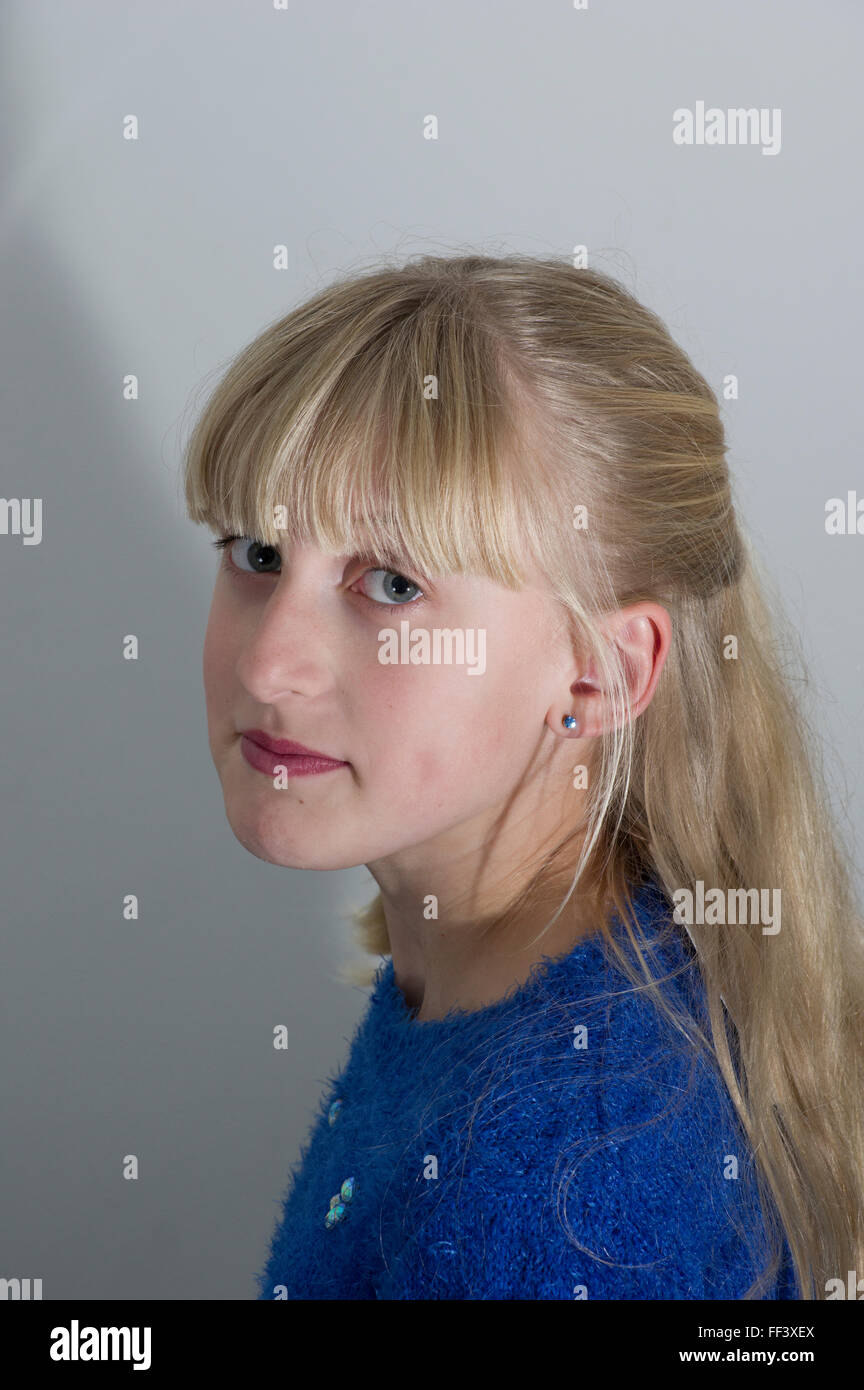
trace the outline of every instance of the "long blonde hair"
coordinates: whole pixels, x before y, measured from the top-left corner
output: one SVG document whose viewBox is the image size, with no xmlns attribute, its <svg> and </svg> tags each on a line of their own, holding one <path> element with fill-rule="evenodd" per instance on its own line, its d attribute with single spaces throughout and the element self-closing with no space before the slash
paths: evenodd
<svg viewBox="0 0 864 1390">
<path fill-rule="evenodd" d="M 781 890 L 782 930 L 766 935 L 758 924 L 688 926 L 704 982 L 710 1037 L 682 1016 L 676 1024 L 715 1059 L 754 1153 L 772 1255 L 745 1297 L 759 1297 L 779 1265 L 781 1224 L 792 1253 L 800 1298 L 821 1297 L 827 1280 L 864 1270 L 864 935 L 851 881 L 850 856 L 831 817 L 817 745 L 783 667 L 796 641 L 775 601 L 773 615 L 733 504 L 724 433 L 716 397 L 658 317 L 609 276 L 550 257 L 460 255 L 422 258 L 343 277 L 270 326 L 229 366 L 186 444 L 185 499 L 191 519 L 271 545 L 308 539 L 332 553 L 371 554 L 381 563 L 432 575 L 480 573 L 514 589 L 524 582 L 523 558 L 535 561 L 570 614 L 575 640 L 594 657 L 620 717 L 595 745 L 586 818 L 561 845 L 579 842 L 569 893 L 590 879 L 625 920 L 633 943 L 641 945 L 629 887 L 645 874 L 656 876 L 670 901 L 680 888 Z M 653 699 L 637 721 L 629 718 L 626 675 L 598 627 L 600 615 L 647 598 L 664 605 L 672 620 L 672 645 Z M 358 916 L 370 954 L 389 953 L 380 895 Z M 621 956 L 623 969 L 674 1019 L 675 1011 L 644 967 L 640 979 Z M 542 870 L 513 905 L 526 901 Z"/>
</svg>

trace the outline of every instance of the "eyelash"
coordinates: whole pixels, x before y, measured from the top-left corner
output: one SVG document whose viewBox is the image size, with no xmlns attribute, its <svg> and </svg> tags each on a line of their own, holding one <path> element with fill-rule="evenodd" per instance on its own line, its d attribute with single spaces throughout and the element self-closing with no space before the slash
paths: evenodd
<svg viewBox="0 0 864 1390">
<path fill-rule="evenodd" d="M 413 599 L 408 601 L 403 605 L 397 604 L 388 604 L 370 598 L 359 592 L 357 596 L 376 607 L 390 611 L 398 607 L 414 607 L 425 601 L 426 597 L 421 585 L 406 573 L 388 568 L 381 563 L 371 564 L 364 574 L 377 570 L 386 574 L 392 574 L 405 579 L 421 592 Z M 239 535 L 230 535 L 212 540 L 213 547 L 219 552 L 224 552 L 221 564 L 221 568 L 232 577 L 252 573 L 239 570 L 230 559 L 230 548 L 235 542 L 247 538 Z"/>
</svg>

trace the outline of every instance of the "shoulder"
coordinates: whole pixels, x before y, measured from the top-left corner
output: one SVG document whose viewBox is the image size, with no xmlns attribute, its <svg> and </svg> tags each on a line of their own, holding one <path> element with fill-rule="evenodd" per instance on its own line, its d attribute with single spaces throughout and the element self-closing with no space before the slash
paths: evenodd
<svg viewBox="0 0 864 1390">
<path fill-rule="evenodd" d="M 554 975 L 532 999 L 536 1007 L 502 1030 L 489 1051 L 479 1092 L 443 1143 L 437 1175 L 416 1193 L 410 1237 L 378 1287 L 381 1298 L 631 1299 L 738 1298 L 755 1275 L 749 1241 L 758 1223 L 751 1162 L 719 1068 L 674 1030 L 645 992 L 633 991 L 614 967 L 591 970 L 595 996 L 569 991 L 567 970 Z"/>
</svg>

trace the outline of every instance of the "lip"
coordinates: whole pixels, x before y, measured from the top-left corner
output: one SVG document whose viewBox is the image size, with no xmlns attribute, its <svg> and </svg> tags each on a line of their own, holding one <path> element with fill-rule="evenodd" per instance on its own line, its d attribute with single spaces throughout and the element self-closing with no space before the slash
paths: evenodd
<svg viewBox="0 0 864 1390">
<path fill-rule="evenodd" d="M 333 757 L 320 751 L 309 748 L 295 741 L 287 739 L 276 739 L 257 729 L 248 729 L 239 731 L 245 738 L 272 753 L 288 755 L 309 757 L 325 762 L 331 762 L 338 765 L 343 765 L 344 761 Z"/>
<path fill-rule="evenodd" d="M 286 775 L 290 777 L 306 777 L 334 771 L 349 766 L 348 761 L 336 759 L 306 747 L 292 740 L 277 740 L 259 730 L 242 731 L 240 747 L 245 761 L 253 768 L 271 778 L 277 775 Z"/>
</svg>

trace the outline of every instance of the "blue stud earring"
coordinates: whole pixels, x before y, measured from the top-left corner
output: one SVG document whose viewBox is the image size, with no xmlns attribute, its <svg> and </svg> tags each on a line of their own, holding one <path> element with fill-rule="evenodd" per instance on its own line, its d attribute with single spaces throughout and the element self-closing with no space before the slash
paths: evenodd
<svg viewBox="0 0 864 1390">
<path fill-rule="evenodd" d="M 569 729 L 578 728 L 578 721 L 573 715 L 567 714 L 562 719 L 563 726 Z"/>
</svg>

